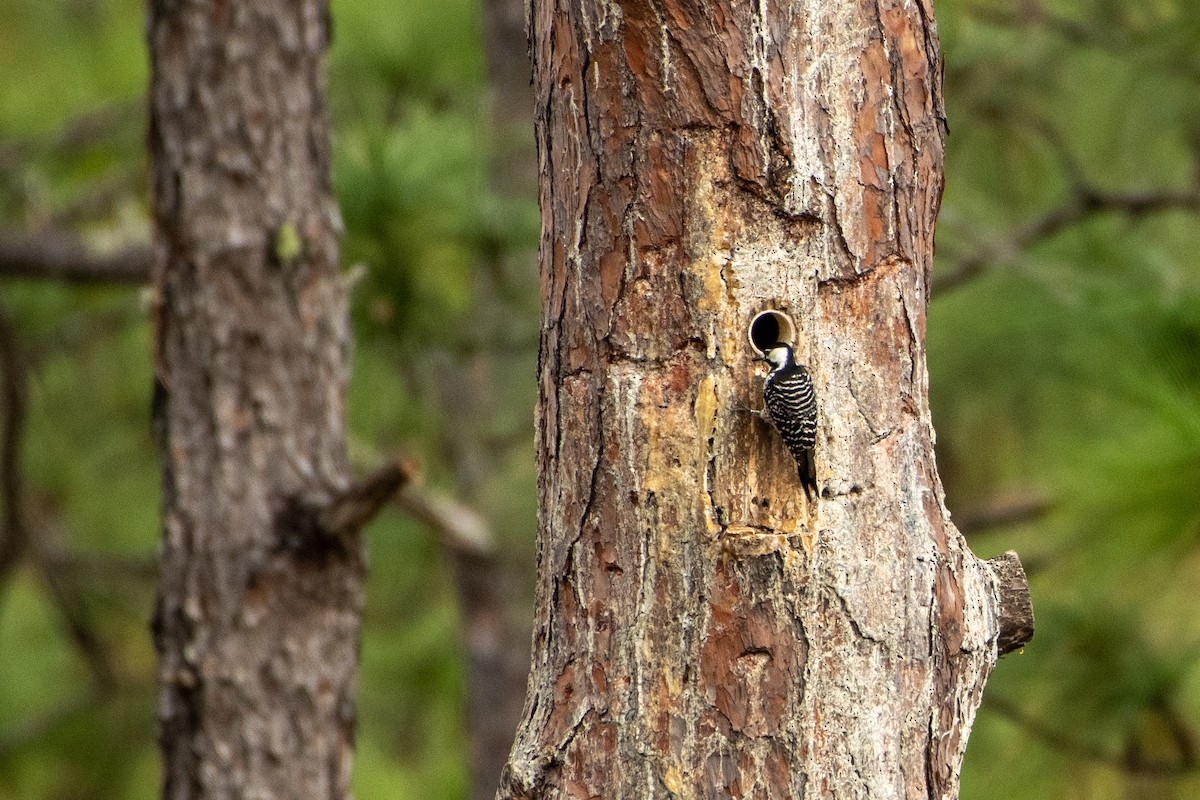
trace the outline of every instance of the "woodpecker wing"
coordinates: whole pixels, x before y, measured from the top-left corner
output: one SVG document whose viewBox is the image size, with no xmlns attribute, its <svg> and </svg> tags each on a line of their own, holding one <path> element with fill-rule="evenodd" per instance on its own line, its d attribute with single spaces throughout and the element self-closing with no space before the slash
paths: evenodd
<svg viewBox="0 0 1200 800">
<path fill-rule="evenodd" d="M 796 365 L 770 374 L 764 385 L 764 403 L 770 414 L 771 420 L 791 450 L 810 450 L 815 446 L 816 434 L 816 402 L 814 388 L 808 371 L 803 365 Z"/>
<path fill-rule="evenodd" d="M 806 493 L 811 496 L 816 487 L 813 451 L 815 446 L 817 413 L 815 393 L 808 370 L 802 365 L 793 365 L 772 373 L 768 376 L 764 385 L 764 403 L 772 421 L 798 464 L 798 473 Z"/>
</svg>

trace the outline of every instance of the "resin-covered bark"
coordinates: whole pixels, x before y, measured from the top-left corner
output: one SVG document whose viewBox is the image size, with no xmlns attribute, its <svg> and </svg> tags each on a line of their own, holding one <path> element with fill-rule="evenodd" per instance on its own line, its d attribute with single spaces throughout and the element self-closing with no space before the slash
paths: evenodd
<svg viewBox="0 0 1200 800">
<path fill-rule="evenodd" d="M 588 2 L 564 5 L 534 0 L 532 13 L 541 166 L 543 327 L 541 347 L 538 457 L 541 474 L 539 594 L 530 696 L 499 797 L 643 798 L 654 797 L 954 797 L 968 731 L 997 652 L 1000 604 L 995 571 L 970 553 L 946 514 L 934 462 L 924 350 L 926 296 L 940 192 L 943 132 L 936 33 L 927 3 Z M 820 406 L 817 470 L 822 498 L 807 504 L 790 455 L 774 432 L 745 409 L 759 406 L 762 375 L 745 336 L 752 316 L 768 307 L 788 313 L 798 324 L 797 355 L 812 371 Z"/>
</svg>

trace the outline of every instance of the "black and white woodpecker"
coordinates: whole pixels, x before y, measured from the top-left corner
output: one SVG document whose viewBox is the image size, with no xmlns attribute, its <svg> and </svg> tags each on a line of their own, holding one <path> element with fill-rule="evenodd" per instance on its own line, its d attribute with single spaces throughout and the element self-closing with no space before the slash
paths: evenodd
<svg viewBox="0 0 1200 800">
<path fill-rule="evenodd" d="M 797 463 L 799 477 L 807 498 L 811 500 L 819 493 L 815 473 L 814 450 L 816 439 L 817 407 L 814 388 L 808 369 L 795 361 L 793 349 L 789 344 L 777 342 L 766 348 L 763 357 L 756 359 L 768 362 L 772 366 L 763 387 L 764 405 L 771 422 L 780 434 Z"/>
</svg>

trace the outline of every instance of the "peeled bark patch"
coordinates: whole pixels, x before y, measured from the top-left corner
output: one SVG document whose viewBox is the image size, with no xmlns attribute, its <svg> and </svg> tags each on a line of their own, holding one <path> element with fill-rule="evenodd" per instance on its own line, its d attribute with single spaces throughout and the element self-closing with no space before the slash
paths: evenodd
<svg viewBox="0 0 1200 800">
<path fill-rule="evenodd" d="M 538 453 L 542 507 L 534 667 L 526 709 L 499 797 L 956 797 L 962 753 L 1000 635 L 997 572 L 973 556 L 948 518 L 934 462 L 924 347 L 926 301 L 941 177 L 943 132 L 936 33 L 927 3 L 592 2 L 565 6 L 535 0 L 531 8 L 541 167 L 543 330 L 541 345 Z M 806 502 L 790 455 L 773 430 L 745 410 L 760 407 L 763 371 L 752 364 L 745 326 L 766 307 L 786 312 L 798 323 L 797 358 L 810 366 L 818 396 L 817 503 Z"/>
</svg>

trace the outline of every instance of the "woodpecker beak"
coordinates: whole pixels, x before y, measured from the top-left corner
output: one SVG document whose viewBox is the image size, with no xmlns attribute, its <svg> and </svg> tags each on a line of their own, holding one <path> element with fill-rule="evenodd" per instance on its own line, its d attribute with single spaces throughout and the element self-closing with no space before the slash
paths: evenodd
<svg viewBox="0 0 1200 800">
<path fill-rule="evenodd" d="M 768 359 L 764 356 L 757 356 L 752 359 L 753 362 L 768 362 Z"/>
</svg>

